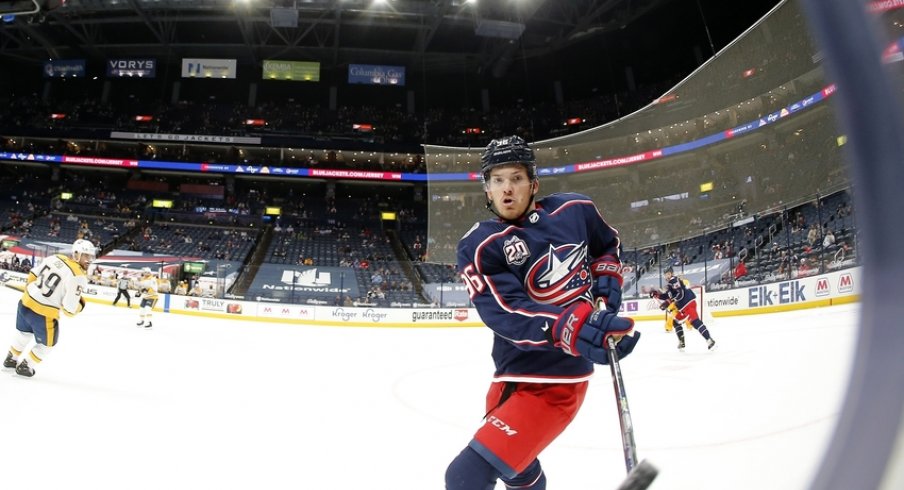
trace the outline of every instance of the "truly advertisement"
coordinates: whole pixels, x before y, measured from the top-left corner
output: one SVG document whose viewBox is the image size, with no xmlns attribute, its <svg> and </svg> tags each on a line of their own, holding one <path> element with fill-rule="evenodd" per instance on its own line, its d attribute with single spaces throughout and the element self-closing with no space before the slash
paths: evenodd
<svg viewBox="0 0 904 490">
<path fill-rule="evenodd" d="M 244 307 L 241 302 L 212 298 L 206 298 L 186 297 L 183 301 L 183 307 L 187 310 L 192 310 L 212 312 L 225 313 L 239 315 L 244 314 Z"/>
<path fill-rule="evenodd" d="M 320 80 L 320 62 L 310 62 L 279 60 L 264 60 L 263 65 L 262 78 L 266 80 L 306 81 L 317 82 Z"/>
<path fill-rule="evenodd" d="M 182 78 L 214 78 L 218 79 L 225 78 L 233 79 L 236 78 L 237 68 L 237 63 L 236 59 L 211 59 L 189 58 L 183 58 L 181 74 Z"/>
<path fill-rule="evenodd" d="M 404 86 L 406 70 L 405 66 L 378 65 L 357 64 L 350 64 L 348 70 L 348 84 L 355 84 L 386 85 L 399 86 Z"/>
<path fill-rule="evenodd" d="M 43 62 L 43 74 L 45 78 L 86 77 L 86 63 L 84 59 L 71 59 L 69 60 L 52 60 Z"/>
<path fill-rule="evenodd" d="M 128 77 L 151 78 L 155 78 L 157 62 L 156 59 L 109 59 L 106 63 L 106 73 L 108 77 Z"/>
</svg>

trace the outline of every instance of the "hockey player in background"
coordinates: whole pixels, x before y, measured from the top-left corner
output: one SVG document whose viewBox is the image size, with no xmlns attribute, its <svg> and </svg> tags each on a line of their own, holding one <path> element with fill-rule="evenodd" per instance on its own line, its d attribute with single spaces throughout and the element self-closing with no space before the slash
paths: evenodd
<svg viewBox="0 0 904 490">
<path fill-rule="evenodd" d="M 158 298 L 158 282 L 149 267 L 142 268 L 142 275 L 139 281 L 136 296 L 141 298 L 141 302 L 139 308 L 140 321 L 136 325 L 140 327 L 148 328 L 152 328 L 152 316 L 153 310 Z"/>
<path fill-rule="evenodd" d="M 654 289 L 650 291 L 650 296 L 661 301 L 663 310 L 667 308 L 672 304 L 678 309 L 673 325 L 679 340 L 678 349 L 683 351 L 685 347 L 685 340 L 681 322 L 691 326 L 699 332 L 705 339 L 709 350 L 714 350 L 716 343 L 709 332 L 707 327 L 697 315 L 696 294 L 688 287 L 686 282 L 675 275 L 673 270 L 670 266 L 663 272 L 667 282 L 666 291 L 662 292 Z"/>
<path fill-rule="evenodd" d="M 30 377 L 35 374 L 34 366 L 43 361 L 57 343 L 59 335 L 59 313 L 61 309 L 67 316 L 75 316 L 85 308 L 85 301 L 81 294 L 87 287 L 87 268 L 96 256 L 96 247 L 88 240 L 80 239 L 73 242 L 71 255 L 58 254 L 47 257 L 30 271 L 22 297 L 18 304 L 16 323 L 16 334 L 3 364 L 4 368 L 14 368 L 18 375 Z"/>
<path fill-rule="evenodd" d="M 555 194 L 535 200 L 539 185 L 534 153 L 522 139 L 514 136 L 491 141 L 482 156 L 480 173 L 487 199 L 487 208 L 497 217 L 475 224 L 458 243 L 458 268 L 481 320 L 495 333 L 492 354 L 496 370 L 486 400 L 484 422 L 463 451 L 448 466 L 445 477 L 446 489 L 479 490 L 492 489 L 500 478 L 508 488 L 545 490 L 547 481 L 537 456 L 572 422 L 583 402 L 595 364 L 608 364 L 607 337 L 616 339 L 619 358 L 631 354 L 641 334 L 628 335 L 634 329 L 633 319 L 617 317 L 622 285 L 618 232 L 605 222 L 591 199 L 577 194 Z M 597 298 L 605 301 L 604 308 L 594 309 Z"/>
</svg>

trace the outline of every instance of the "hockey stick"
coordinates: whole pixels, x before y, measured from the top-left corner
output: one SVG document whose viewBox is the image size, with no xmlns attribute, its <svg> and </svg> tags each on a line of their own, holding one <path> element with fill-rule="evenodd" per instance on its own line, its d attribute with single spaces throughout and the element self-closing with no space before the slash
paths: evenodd
<svg viewBox="0 0 904 490">
<path fill-rule="evenodd" d="M 643 490 L 649 487 L 658 474 L 658 470 L 650 463 L 645 460 L 638 464 L 631 416 L 616 348 L 616 340 L 610 335 L 608 340 L 608 355 L 610 368 L 619 416 L 625 463 L 628 475 L 617 490 Z"/>
</svg>

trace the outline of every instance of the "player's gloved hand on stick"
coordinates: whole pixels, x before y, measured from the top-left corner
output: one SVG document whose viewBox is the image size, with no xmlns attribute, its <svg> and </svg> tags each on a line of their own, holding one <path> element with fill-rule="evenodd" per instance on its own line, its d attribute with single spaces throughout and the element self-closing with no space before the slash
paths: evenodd
<svg viewBox="0 0 904 490">
<path fill-rule="evenodd" d="M 140 291 L 136 291 L 134 295 L 135 298 L 140 298 L 141 294 L 141 292 Z"/>
<path fill-rule="evenodd" d="M 634 328 L 634 319 L 618 317 L 614 312 L 607 309 L 594 310 L 588 303 L 580 302 L 567 308 L 548 331 L 551 343 L 555 346 L 574 356 L 582 356 L 595 363 L 602 364 L 608 364 L 608 336 L 615 336 L 617 341 L 616 349 L 620 359 L 631 353 L 640 337 L 640 332 L 635 332 L 632 336 L 628 335 Z"/>
<path fill-rule="evenodd" d="M 670 304 L 671 303 L 667 301 L 663 301 L 662 303 L 661 301 L 660 308 L 662 310 L 667 310 Z"/>
<path fill-rule="evenodd" d="M 651 290 L 648 295 L 652 298 L 658 298 L 659 296 L 659 292 L 655 290 Z"/>
<path fill-rule="evenodd" d="M 607 309 L 612 312 L 618 312 L 622 301 L 622 287 L 623 283 L 622 270 L 622 265 L 616 257 L 610 255 L 606 255 L 598 259 L 591 264 L 591 273 L 594 279 L 592 290 L 595 299 L 604 299 Z"/>
</svg>

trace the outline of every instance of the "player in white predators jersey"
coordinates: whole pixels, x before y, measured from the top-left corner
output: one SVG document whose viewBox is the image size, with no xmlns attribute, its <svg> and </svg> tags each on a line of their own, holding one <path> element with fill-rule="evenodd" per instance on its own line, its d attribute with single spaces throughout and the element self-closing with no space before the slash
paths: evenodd
<svg viewBox="0 0 904 490">
<path fill-rule="evenodd" d="M 7 356 L 3 364 L 4 368 L 15 368 L 16 373 L 22 376 L 30 377 L 35 374 L 34 365 L 43 361 L 58 341 L 59 331 L 59 313 L 61 309 L 67 316 L 75 316 L 85 308 L 85 299 L 80 295 L 87 286 L 87 268 L 96 256 L 96 247 L 87 240 L 79 239 L 73 243 L 71 257 L 61 254 L 47 257 L 30 271 L 22 297 L 18 305 L 16 325 L 17 331 Z M 30 350 L 26 349 L 33 340 L 34 344 Z"/>
<path fill-rule="evenodd" d="M 137 324 L 138 327 L 152 328 L 152 312 L 158 298 L 158 281 L 149 268 L 146 267 L 142 269 L 142 276 L 138 284 L 138 292 L 135 297 L 141 297 L 140 309 L 139 307 L 140 320 Z"/>
</svg>

